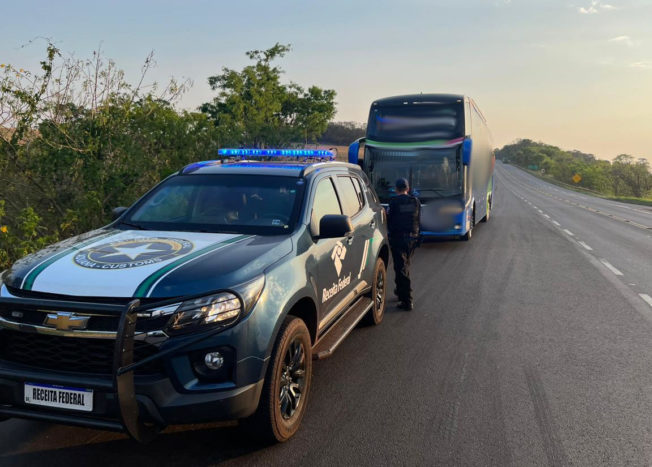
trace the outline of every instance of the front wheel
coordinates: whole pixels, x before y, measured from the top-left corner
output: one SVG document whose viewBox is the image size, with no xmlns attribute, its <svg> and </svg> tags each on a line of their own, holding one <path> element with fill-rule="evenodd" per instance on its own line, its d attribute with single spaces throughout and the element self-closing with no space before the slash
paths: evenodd
<svg viewBox="0 0 652 467">
<path fill-rule="evenodd" d="M 366 314 L 363 319 L 364 324 L 371 325 L 377 325 L 382 322 L 386 305 L 386 269 L 385 264 L 382 258 L 377 258 L 374 270 L 374 280 L 370 294 L 370 297 L 373 301 L 373 306 Z"/>
<path fill-rule="evenodd" d="M 296 433 L 306 410 L 311 380 L 312 362 L 312 350 L 310 334 L 304 322 L 299 318 L 292 316 L 287 316 L 281 328 L 271 358 L 257 411 L 247 422 L 251 431 L 260 438 L 266 441 L 284 442 Z"/>
<path fill-rule="evenodd" d="M 472 213 L 471 224 L 469 229 L 466 234 L 463 235 L 459 238 L 464 241 L 469 241 L 472 237 L 472 231 L 474 227 L 475 223 L 475 204 Z"/>
<path fill-rule="evenodd" d="M 471 227 L 467 232 L 467 233 L 459 237 L 463 241 L 469 241 L 472 237 L 472 233 L 473 227 Z"/>
</svg>

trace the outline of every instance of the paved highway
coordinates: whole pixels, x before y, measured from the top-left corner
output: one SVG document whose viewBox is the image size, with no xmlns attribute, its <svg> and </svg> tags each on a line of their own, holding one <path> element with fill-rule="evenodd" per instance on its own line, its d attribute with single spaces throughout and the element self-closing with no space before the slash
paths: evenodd
<svg viewBox="0 0 652 467">
<path fill-rule="evenodd" d="M 489 223 L 478 225 L 471 242 L 445 241 L 428 244 L 417 251 L 413 269 L 416 296 L 414 312 L 399 312 L 391 300 L 384 322 L 378 328 L 359 328 L 348 337 L 332 358 L 316 363 L 309 409 L 297 437 L 282 445 L 260 446 L 232 426 L 199 426 L 171 428 L 148 446 L 140 446 L 117 434 L 16 420 L 0 423 L 0 465 L 122 465 L 372 465 L 650 465 L 652 457 L 652 209 L 591 198 L 550 185 L 515 168 L 498 163 L 495 208 Z"/>
</svg>

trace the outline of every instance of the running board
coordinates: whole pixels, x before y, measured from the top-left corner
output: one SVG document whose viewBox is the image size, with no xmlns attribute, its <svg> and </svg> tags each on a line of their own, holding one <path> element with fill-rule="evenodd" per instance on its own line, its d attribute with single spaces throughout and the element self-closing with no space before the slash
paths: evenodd
<svg viewBox="0 0 652 467">
<path fill-rule="evenodd" d="M 313 359 L 323 359 L 332 355 L 335 350 L 341 343 L 344 339 L 355 327 L 365 315 L 373 307 L 373 302 L 371 298 L 365 297 L 361 297 L 349 310 L 344 317 L 340 318 L 319 340 L 313 350 Z"/>
</svg>

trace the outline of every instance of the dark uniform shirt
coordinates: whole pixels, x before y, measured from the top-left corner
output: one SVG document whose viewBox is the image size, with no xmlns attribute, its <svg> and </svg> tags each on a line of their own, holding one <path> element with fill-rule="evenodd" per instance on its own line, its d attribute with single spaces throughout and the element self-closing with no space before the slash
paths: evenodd
<svg viewBox="0 0 652 467">
<path fill-rule="evenodd" d="M 390 199 L 389 203 L 388 224 L 388 230 L 390 235 L 395 236 L 407 236 L 418 237 L 419 233 L 420 215 L 420 202 L 417 198 L 408 194 L 401 194 Z"/>
</svg>

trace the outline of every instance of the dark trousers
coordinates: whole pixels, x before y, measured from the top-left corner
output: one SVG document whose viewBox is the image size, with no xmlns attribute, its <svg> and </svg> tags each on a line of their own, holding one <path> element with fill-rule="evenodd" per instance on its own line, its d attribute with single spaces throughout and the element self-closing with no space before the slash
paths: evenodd
<svg viewBox="0 0 652 467">
<path fill-rule="evenodd" d="M 417 240 L 409 236 L 390 236 L 390 244 L 395 274 L 396 289 L 400 302 L 412 302 L 412 292 L 409 268 L 413 252 L 416 246 Z"/>
</svg>

